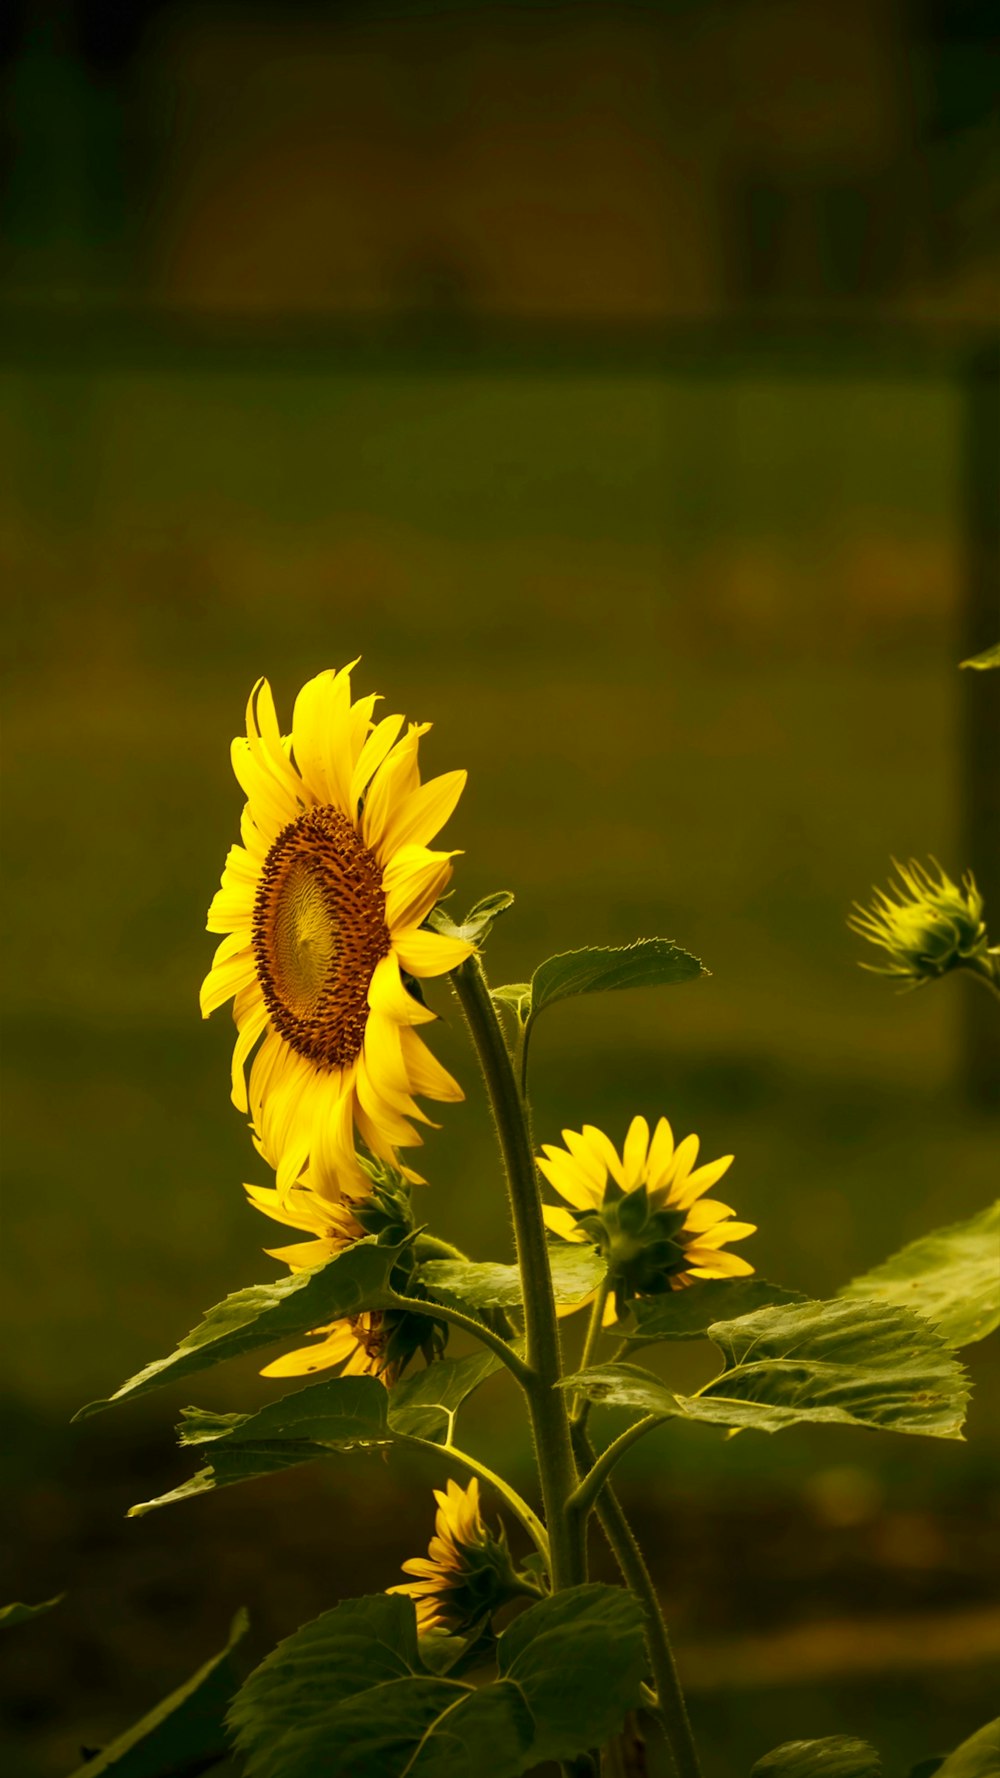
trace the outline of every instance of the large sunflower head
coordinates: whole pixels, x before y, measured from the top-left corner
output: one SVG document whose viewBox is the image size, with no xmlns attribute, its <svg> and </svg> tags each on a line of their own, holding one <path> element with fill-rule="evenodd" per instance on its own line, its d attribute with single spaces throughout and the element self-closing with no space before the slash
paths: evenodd
<svg viewBox="0 0 1000 1778">
<path fill-rule="evenodd" d="M 732 1208 L 704 1196 L 731 1166 L 732 1155 L 696 1168 L 700 1138 L 691 1134 L 676 1146 L 669 1122 L 661 1117 L 651 1137 L 645 1117 L 632 1119 L 621 1155 L 602 1131 L 593 1126 L 562 1133 L 566 1148 L 544 1144 L 538 1168 L 570 1207 L 544 1206 L 545 1224 L 556 1234 L 571 1241 L 591 1241 L 605 1255 L 616 1295 L 624 1298 L 682 1288 L 698 1280 L 750 1275 L 754 1268 L 743 1258 L 726 1250 L 726 1244 L 755 1232 L 755 1225 L 734 1220 Z"/>
<path fill-rule="evenodd" d="M 418 1632 L 443 1631 L 465 1633 L 507 1601 L 526 1590 L 515 1574 L 505 1536 L 494 1536 L 484 1524 L 480 1510 L 478 1481 L 474 1476 L 466 1488 L 449 1479 L 445 1490 L 434 1490 L 438 1510 L 427 1556 L 414 1558 L 402 1563 L 403 1571 L 417 1578 L 387 1589 L 389 1593 L 407 1594 L 415 1600 Z"/>
<path fill-rule="evenodd" d="M 258 1146 L 275 1171 L 283 1196 L 308 1166 L 312 1189 L 329 1198 L 364 1194 L 369 1188 L 355 1149 L 356 1134 L 383 1160 L 398 1167 L 398 1149 L 421 1142 L 413 1122 L 428 1122 L 415 1096 L 447 1101 L 463 1097 L 459 1086 L 430 1053 L 415 1028 L 433 1018 L 410 984 L 454 969 L 473 949 L 467 942 L 424 929 L 423 922 L 450 879 L 454 853 L 427 849 L 457 804 L 467 774 L 456 770 L 422 784 L 417 760 L 419 739 L 429 725 L 408 725 L 397 714 L 374 721 L 375 697 L 352 700 L 349 668 L 322 673 L 304 686 L 295 702 L 291 734 L 282 736 L 268 683 L 259 680 L 248 701 L 246 735 L 232 742 L 233 770 L 247 798 L 241 825 L 242 844 L 232 847 L 208 919 L 208 930 L 225 935 L 200 993 L 203 1017 L 232 997 L 238 1034 L 233 1057 L 233 1102 L 250 1113 Z"/>
</svg>

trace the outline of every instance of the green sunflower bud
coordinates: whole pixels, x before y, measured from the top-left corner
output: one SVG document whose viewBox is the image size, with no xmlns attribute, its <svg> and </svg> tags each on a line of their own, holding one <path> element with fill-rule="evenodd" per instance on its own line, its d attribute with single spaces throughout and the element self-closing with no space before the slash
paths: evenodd
<svg viewBox="0 0 1000 1778">
<path fill-rule="evenodd" d="M 868 909 L 856 904 L 856 912 L 848 919 L 849 928 L 885 952 L 888 961 L 881 965 L 863 964 L 866 969 L 900 980 L 905 986 L 916 987 L 956 969 L 969 969 L 992 980 L 997 972 L 983 916 L 983 902 L 971 872 L 965 874 L 959 887 L 933 859 L 937 879 L 914 859 L 906 866 L 895 864 L 899 882 L 890 882 L 887 891 L 877 890 Z"/>
</svg>

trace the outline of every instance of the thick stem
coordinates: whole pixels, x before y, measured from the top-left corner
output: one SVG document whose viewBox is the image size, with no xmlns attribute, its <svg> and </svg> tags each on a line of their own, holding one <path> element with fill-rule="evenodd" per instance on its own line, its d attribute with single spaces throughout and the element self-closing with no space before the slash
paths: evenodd
<svg viewBox="0 0 1000 1778">
<path fill-rule="evenodd" d="M 560 1384 L 562 1370 L 559 1336 L 538 1181 L 523 1102 L 502 1031 L 478 957 L 472 956 L 450 977 L 467 1021 L 487 1088 L 504 1163 L 523 1289 L 527 1374 L 521 1380 L 527 1396 L 546 1522 L 551 1546 L 551 1576 L 554 1591 L 575 1585 L 585 1580 L 585 1520 L 564 1510 L 578 1480 L 569 1429 L 568 1404 Z"/>
<path fill-rule="evenodd" d="M 627 1585 L 642 1605 L 647 1620 L 647 1641 L 658 1709 L 679 1778 L 700 1778 L 700 1765 L 666 1626 L 655 1588 L 640 1547 L 611 1484 L 606 1480 L 594 1506 L 597 1517 Z M 578 1426 L 573 1429 L 573 1441 L 580 1466 L 592 1467 L 595 1454 L 584 1427 Z"/>
</svg>

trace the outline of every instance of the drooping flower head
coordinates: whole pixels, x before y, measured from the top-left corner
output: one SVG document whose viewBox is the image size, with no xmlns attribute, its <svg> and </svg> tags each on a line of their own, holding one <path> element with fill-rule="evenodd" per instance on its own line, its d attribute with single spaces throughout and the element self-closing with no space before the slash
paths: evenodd
<svg viewBox="0 0 1000 1778">
<path fill-rule="evenodd" d="M 369 1196 L 334 1202 L 315 1193 L 306 1182 L 297 1182 L 284 1197 L 276 1189 L 247 1185 L 245 1189 L 252 1205 L 270 1218 L 312 1236 L 310 1240 L 265 1250 L 295 1273 L 323 1265 L 365 1237 L 393 1246 L 405 1241 L 413 1227 L 407 1187 L 384 1169 L 366 1164 Z M 441 1356 L 447 1341 L 447 1327 L 433 1318 L 430 1302 L 427 1317 L 414 1311 L 367 1311 L 309 1330 L 310 1344 L 286 1353 L 266 1366 L 260 1374 L 270 1377 L 304 1376 L 339 1366 L 341 1375 L 374 1375 L 391 1388 L 419 1350 L 428 1358 Z M 405 1294 L 423 1294 L 411 1274 L 415 1261 L 408 1247 L 399 1258 Z"/>
<path fill-rule="evenodd" d="M 480 1513 L 478 1481 L 474 1476 L 466 1488 L 449 1479 L 445 1490 L 434 1490 L 438 1511 L 427 1557 L 412 1558 L 402 1564 L 403 1571 L 418 1578 L 387 1589 L 389 1593 L 407 1594 L 414 1599 L 419 1633 L 440 1630 L 458 1634 L 470 1629 L 505 1602 L 526 1590 L 515 1574 L 505 1536 L 495 1536 L 486 1528 Z"/>
<path fill-rule="evenodd" d="M 904 986 L 917 987 L 952 970 L 967 967 L 992 977 L 987 929 L 982 917 L 983 901 L 971 872 L 965 873 L 960 886 L 953 882 L 935 860 L 931 861 L 938 873 L 937 879 L 915 859 L 905 866 L 893 861 L 899 883 L 890 882 L 887 892 L 876 888 L 869 908 L 858 905 L 847 923 L 851 930 L 886 953 L 887 962 L 881 965 L 861 964 L 862 968 L 900 980 Z"/>
<path fill-rule="evenodd" d="M 616 1294 L 624 1298 L 682 1288 L 698 1280 L 749 1275 L 754 1269 L 744 1258 L 725 1250 L 728 1243 L 755 1233 L 755 1225 L 734 1220 L 732 1208 L 704 1196 L 730 1168 L 732 1155 L 696 1168 L 700 1138 L 691 1134 L 676 1146 L 670 1124 L 661 1117 L 651 1137 L 645 1117 L 632 1119 L 621 1155 L 602 1131 L 588 1124 L 580 1132 L 562 1131 L 566 1148 L 544 1144 L 538 1168 L 570 1207 L 544 1205 L 545 1223 L 554 1233 L 572 1242 L 591 1241 L 605 1256 Z M 610 1299 L 605 1320 L 614 1320 L 615 1308 Z"/>
<path fill-rule="evenodd" d="M 204 1017 L 232 997 L 238 1034 L 233 1057 L 233 1101 L 251 1116 L 257 1142 L 284 1196 L 308 1165 L 312 1189 L 323 1196 L 362 1195 L 368 1186 L 354 1146 L 357 1132 L 373 1154 L 398 1167 L 397 1149 L 421 1142 L 413 1121 L 429 1121 L 414 1100 L 419 1095 L 442 1101 L 462 1099 L 461 1089 L 420 1040 L 416 1028 L 434 1017 L 404 980 L 435 977 L 459 965 L 473 947 L 421 925 L 451 878 L 453 853 L 427 849 L 459 800 L 467 774 L 457 770 L 421 784 L 417 744 L 429 725 L 408 725 L 396 714 L 374 722 L 375 697 L 351 701 L 350 667 L 323 673 L 306 684 L 296 699 L 291 734 L 282 737 L 267 680 L 257 682 L 247 706 L 247 734 L 232 743 L 233 770 L 247 797 L 241 824 L 242 845 L 232 847 L 208 917 L 208 930 L 226 935 L 200 992 Z M 247 1091 L 244 1070 L 255 1047 Z"/>
</svg>

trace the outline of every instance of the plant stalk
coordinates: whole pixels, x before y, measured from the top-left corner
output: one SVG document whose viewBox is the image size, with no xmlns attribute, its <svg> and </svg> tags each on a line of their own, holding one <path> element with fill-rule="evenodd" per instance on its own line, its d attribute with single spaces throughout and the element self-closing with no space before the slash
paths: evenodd
<svg viewBox="0 0 1000 1778">
<path fill-rule="evenodd" d="M 606 1480 L 595 1504 L 596 1515 L 625 1582 L 643 1606 L 652 1674 L 657 1696 L 657 1710 L 666 1734 L 678 1778 L 700 1778 L 700 1765 L 666 1625 L 656 1592 L 640 1547 L 611 1484 Z M 573 1441 L 578 1461 L 583 1468 L 593 1468 L 595 1452 L 584 1427 L 578 1424 L 573 1430 Z"/>
<path fill-rule="evenodd" d="M 520 1379 L 527 1398 L 551 1554 L 551 1577 L 554 1591 L 580 1584 L 586 1577 L 586 1518 L 566 1512 L 566 1503 L 577 1486 L 578 1478 L 570 1433 L 568 1403 L 561 1387 L 562 1361 L 540 1193 L 524 1104 L 503 1034 L 479 958 L 473 954 L 450 977 L 467 1022 L 487 1088 L 504 1164 L 523 1291 L 527 1374 Z"/>
</svg>

